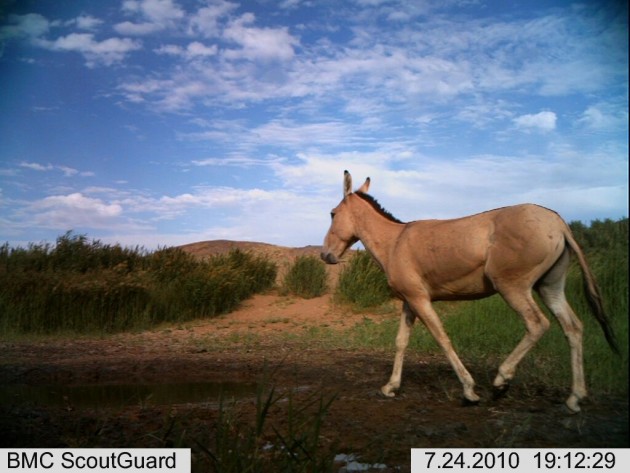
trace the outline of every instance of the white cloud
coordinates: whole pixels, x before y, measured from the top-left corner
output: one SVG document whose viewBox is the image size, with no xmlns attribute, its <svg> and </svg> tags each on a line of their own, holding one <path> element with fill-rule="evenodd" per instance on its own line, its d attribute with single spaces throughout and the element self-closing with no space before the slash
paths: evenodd
<svg viewBox="0 0 630 473">
<path fill-rule="evenodd" d="M 119 86 L 119 89 L 126 100 L 135 103 L 145 102 L 146 98 L 170 89 L 174 86 L 174 82 L 171 80 L 162 80 L 148 79 L 142 82 L 133 82 L 125 83 Z"/>
<path fill-rule="evenodd" d="M 355 124 L 342 120 L 336 120 L 317 122 L 297 121 L 286 119 L 273 119 L 268 122 L 255 126 L 248 127 L 239 122 L 217 121 L 207 125 L 203 131 L 183 133 L 178 133 L 178 138 L 185 141 L 204 141 L 223 142 L 236 146 L 242 151 L 250 150 L 257 146 L 274 146 L 294 152 L 316 149 L 343 148 L 362 146 L 375 143 L 380 147 L 393 140 L 389 138 L 374 138 L 373 133 L 373 122 Z"/>
<path fill-rule="evenodd" d="M 164 97 L 160 104 L 161 107 L 167 110 L 177 110 L 186 109 L 195 103 L 196 99 L 207 95 L 211 85 L 202 80 L 197 80 L 195 81 L 191 81 L 179 83 L 175 80 L 175 85 L 169 94 Z"/>
<path fill-rule="evenodd" d="M 94 30 L 104 22 L 92 16 L 84 14 L 65 22 L 55 21 L 51 22 L 41 15 L 32 13 L 25 15 L 9 15 L 9 24 L 0 28 L 0 39 L 19 38 L 27 38 L 32 45 L 53 51 L 69 51 L 82 53 L 86 60 L 86 66 L 93 67 L 100 64 L 108 66 L 123 60 L 128 53 L 141 47 L 140 43 L 127 38 L 109 38 L 101 41 L 95 40 L 93 33 L 71 33 L 53 40 L 44 38 L 52 27 L 73 26 L 83 30 Z"/>
<path fill-rule="evenodd" d="M 188 23 L 188 34 L 216 39 L 216 44 L 199 50 L 197 57 L 189 45 L 164 45 L 155 52 L 177 56 L 188 61 L 194 57 L 213 59 L 202 66 L 198 64 L 184 65 L 162 75 L 152 74 L 149 80 L 163 84 L 165 88 L 146 94 L 134 94 L 132 99 L 179 111 L 198 103 L 199 99 L 209 104 L 217 103 L 241 106 L 273 99 L 309 99 L 317 108 L 335 93 L 341 109 L 352 110 L 354 101 L 369 97 L 374 106 L 373 110 L 357 111 L 367 117 L 378 107 L 391 108 L 392 104 L 427 105 L 459 99 L 474 99 L 479 107 L 490 93 L 510 91 L 532 91 L 544 95 L 561 95 L 575 91 L 596 90 L 615 76 L 610 67 L 602 67 L 601 54 L 592 53 L 602 48 L 597 39 L 610 33 L 599 33 L 593 24 L 573 12 L 524 20 L 505 21 L 441 19 L 413 29 L 405 25 L 393 30 L 376 29 L 372 24 L 353 18 L 351 25 L 353 36 L 348 41 L 334 43 L 323 36 L 316 42 L 304 44 L 285 27 L 258 27 L 254 14 L 247 12 L 235 18 L 229 17 L 236 7 L 233 3 L 222 1 L 204 7 L 181 20 Z M 498 111 L 504 115 L 495 119 L 486 114 L 476 126 L 482 126 L 499 119 L 510 119 L 513 115 L 505 108 Z M 537 126 L 522 125 L 529 129 L 552 130 L 548 115 L 546 121 L 539 121 Z M 580 25 L 596 33 L 586 38 L 572 25 Z M 187 87 L 186 83 L 196 84 L 202 78 L 208 87 Z M 406 14 L 418 16 L 413 8 L 404 8 Z M 131 2 L 137 14 L 139 2 Z M 469 109 L 468 118 L 479 111 Z M 307 23 L 304 27 L 307 31 L 314 28 Z M 253 64 L 242 64 L 244 58 Z M 173 92 L 172 83 L 179 85 Z"/>
<path fill-rule="evenodd" d="M 212 211 L 227 208 L 237 208 L 241 210 L 257 203 L 274 199 L 275 193 L 257 188 L 241 189 L 225 186 L 207 187 L 197 186 L 192 191 L 174 195 L 149 196 L 136 192 L 116 193 L 117 197 L 114 200 L 117 204 L 123 206 L 128 214 L 142 214 L 153 220 L 169 220 L 195 209 L 208 209 Z"/>
<path fill-rule="evenodd" d="M 65 166 L 61 166 L 60 169 L 64 174 L 66 177 L 70 177 L 79 174 L 79 171 L 73 168 L 72 168 Z"/>
<path fill-rule="evenodd" d="M 159 24 L 147 22 L 139 23 L 134 23 L 127 21 L 114 25 L 114 30 L 118 33 L 123 35 L 138 36 L 146 35 L 157 32 L 163 29 L 165 27 Z"/>
<path fill-rule="evenodd" d="M 99 26 L 103 24 L 103 20 L 101 20 L 90 15 L 84 15 L 79 16 L 73 20 L 70 21 L 69 24 L 73 24 L 77 26 L 77 28 L 85 30 L 96 30 Z"/>
<path fill-rule="evenodd" d="M 569 220 L 582 219 L 586 215 L 610 215 L 623 202 L 627 212 L 627 151 L 602 149 L 594 152 L 570 149 L 561 150 L 551 149 L 544 155 L 525 158 L 518 155 L 482 155 L 446 161 L 435 157 L 408 155 L 398 150 L 385 148 L 371 153 L 356 152 L 321 155 L 306 153 L 299 155 L 299 161 L 284 161 L 273 164 L 272 168 L 287 190 L 297 191 L 310 187 L 313 192 L 331 200 L 319 210 L 326 213 L 341 197 L 343 169 L 349 169 L 354 179 L 354 188 L 358 188 L 367 176 L 372 178 L 371 193 L 392 213 L 403 220 L 427 218 L 454 218 L 503 206 L 527 202 L 537 203 L 556 210 Z"/>
<path fill-rule="evenodd" d="M 250 26 L 255 20 L 255 16 L 249 12 L 229 24 L 223 33 L 223 38 L 236 43 L 242 47 L 241 49 L 231 49 L 225 52 L 225 56 L 231 59 L 238 59 L 243 58 L 253 60 L 280 60 L 285 61 L 294 58 L 294 47 L 298 45 L 299 41 L 291 35 L 286 27 L 278 28 L 259 28 Z"/>
<path fill-rule="evenodd" d="M 62 208 L 66 208 L 78 210 L 83 210 L 93 212 L 100 216 L 109 217 L 118 216 L 122 211 L 121 205 L 115 204 L 106 204 L 99 200 L 83 196 L 81 193 L 75 193 L 63 196 L 49 196 L 32 206 L 37 209 Z"/>
<path fill-rule="evenodd" d="M 535 114 L 528 114 L 519 116 L 513 119 L 513 121 L 518 128 L 524 130 L 536 130 L 544 132 L 553 131 L 556 127 L 557 116 L 554 112 L 546 111 Z"/>
<path fill-rule="evenodd" d="M 348 151 L 327 154 L 318 152 L 303 152 L 298 154 L 294 160 L 288 161 L 279 161 L 269 164 L 276 176 L 282 181 L 285 188 L 292 189 L 302 189 L 310 186 L 315 193 L 326 193 L 333 189 L 341 189 L 341 181 L 344 170 L 349 169 L 355 177 L 357 188 L 366 177 L 373 177 L 389 175 L 404 161 L 408 161 L 410 152 L 398 146 L 383 146 L 368 152 Z M 408 164 L 413 168 L 413 163 Z"/>
<path fill-rule="evenodd" d="M 87 197 L 80 193 L 74 193 L 66 195 L 58 195 L 50 196 L 34 202 L 29 207 L 30 218 L 35 226 L 62 230 L 70 228 L 106 228 L 112 225 L 115 218 L 120 217 L 123 210 L 120 205 L 113 203 L 106 203 L 99 199 Z"/>
<path fill-rule="evenodd" d="M 158 23 L 163 23 L 168 22 L 174 19 L 181 19 L 184 15 L 184 11 L 176 3 L 171 0 L 124 0 L 122 7 L 123 11 L 141 14 L 148 19 Z"/>
<path fill-rule="evenodd" d="M 10 177 L 14 177 L 18 175 L 18 173 L 16 169 L 3 168 L 5 169 L 0 168 L 0 176 Z"/>
<path fill-rule="evenodd" d="M 216 45 L 208 46 L 196 41 L 191 43 L 187 47 L 187 52 L 189 57 L 204 56 L 212 56 L 217 54 L 218 49 Z"/>
<path fill-rule="evenodd" d="M 55 51 L 70 52 L 77 52 L 83 54 L 86 60 L 86 64 L 89 68 L 100 64 L 108 66 L 121 61 L 132 51 L 140 49 L 141 45 L 138 41 L 127 38 L 109 38 L 102 41 L 96 41 L 93 34 L 89 33 L 72 33 L 66 36 L 60 37 L 53 41 L 45 40 L 41 39 L 37 40 L 37 44 L 42 47 Z"/>
<path fill-rule="evenodd" d="M 477 128 L 484 128 L 512 118 L 514 114 L 512 109 L 515 105 L 505 102 L 504 100 L 484 99 L 480 98 L 473 103 L 461 107 L 455 116 L 458 119 L 468 123 Z"/>
<path fill-rule="evenodd" d="M 158 48 L 154 50 L 157 54 L 162 54 L 178 56 L 182 56 L 185 54 L 185 50 L 180 46 L 171 44 L 169 45 L 163 45 Z"/>
<path fill-rule="evenodd" d="M 189 56 L 193 57 L 200 56 L 213 56 L 217 54 L 218 49 L 216 45 L 207 46 L 199 42 L 193 42 L 187 45 L 187 52 Z"/>
<path fill-rule="evenodd" d="M 122 191 L 110 188 L 90 187 L 82 191 L 47 197 L 31 204 L 23 215 L 37 226 L 59 230 L 72 228 L 113 230 L 121 235 L 117 241 L 154 246 L 220 238 L 251 240 L 294 246 L 320 243 L 329 222 L 328 212 L 341 198 L 343 169 L 351 170 L 356 189 L 368 176 L 372 178 L 371 193 L 397 217 L 407 221 L 422 218 L 452 218 L 502 206 L 530 201 L 552 208 L 569 220 L 581 218 L 585 215 L 607 215 L 622 202 L 627 202 L 627 160 L 622 151 L 603 150 L 588 154 L 568 147 L 550 149 L 548 154 L 526 159 L 518 155 L 481 155 L 450 161 L 420 155 L 412 150 L 391 145 L 370 152 L 302 153 L 289 159 L 261 159 L 246 156 L 199 160 L 191 164 L 198 166 L 216 166 L 261 167 L 260 176 L 269 170 L 279 183 L 275 189 L 239 188 L 224 186 L 197 186 L 183 192 L 164 195 L 151 195 L 132 189 Z M 164 231 L 174 221 L 179 231 Z M 204 228 L 203 220 L 215 222 Z M 126 229 L 134 238 L 120 234 Z"/>
<path fill-rule="evenodd" d="M 207 46 L 200 42 L 196 41 L 188 44 L 186 48 L 176 45 L 163 45 L 154 51 L 157 53 L 183 57 L 190 60 L 195 58 L 215 56 L 218 51 L 217 45 Z"/>
<path fill-rule="evenodd" d="M 54 169 L 54 168 L 51 164 L 43 165 L 39 163 L 23 162 L 22 162 L 18 165 L 21 167 L 37 171 L 50 171 Z"/>
<path fill-rule="evenodd" d="M 161 197 L 158 202 L 170 208 L 184 207 L 192 205 L 206 207 L 241 205 L 247 205 L 253 202 L 258 202 L 272 199 L 274 193 L 255 188 L 249 189 L 238 189 L 220 186 L 222 187 L 200 188 L 193 194 L 186 193 L 172 197 L 168 196 Z"/>
<path fill-rule="evenodd" d="M 297 123 L 285 120 L 273 120 L 252 130 L 252 139 L 264 143 L 271 143 L 285 147 L 299 149 L 303 149 L 313 145 L 322 146 L 334 144 L 339 145 L 350 139 L 352 134 L 351 128 L 346 124 L 341 121 L 336 121 L 316 123 Z"/>
<path fill-rule="evenodd" d="M 48 172 L 56 170 L 62 172 L 65 177 L 71 177 L 77 175 L 84 177 L 89 177 L 94 176 L 94 173 L 89 171 L 80 171 L 76 169 L 67 166 L 59 165 L 53 165 L 49 163 L 45 165 L 39 163 L 31 162 L 19 162 L 19 167 L 28 169 L 40 172 Z"/>
<path fill-rule="evenodd" d="M 201 8 L 189 18 L 188 34 L 192 36 L 200 36 L 208 38 L 220 36 L 221 30 L 221 19 L 237 8 L 238 4 L 222 0 L 216 0 Z"/>
<path fill-rule="evenodd" d="M 124 0 L 122 6 L 122 10 L 127 13 L 140 17 L 141 21 L 136 23 L 127 21 L 116 24 L 114 28 L 118 33 L 128 35 L 145 35 L 157 32 L 174 26 L 176 23 L 184 18 L 185 14 L 181 7 L 171 0 Z"/>
<path fill-rule="evenodd" d="M 191 161 L 192 165 L 201 167 L 208 166 L 218 167 L 227 166 L 231 166 L 243 168 L 247 168 L 255 166 L 263 166 L 268 167 L 284 161 L 283 159 L 279 158 L 272 159 L 268 158 L 254 158 L 246 156 L 230 156 L 232 157 L 218 158 L 209 158 Z"/>
<path fill-rule="evenodd" d="M 594 106 L 591 106 L 583 113 L 579 121 L 580 122 L 589 128 L 596 129 L 600 129 L 607 128 L 610 124 L 611 121 L 609 116 L 607 116 L 598 108 Z"/>
<path fill-rule="evenodd" d="M 352 103 L 356 98 L 369 97 L 376 108 L 385 101 L 400 103 L 416 96 L 455 96 L 474 89 L 468 65 L 437 57 L 414 55 L 406 46 L 357 48 L 344 48 L 333 45 L 319 56 L 317 49 L 297 55 L 296 49 L 300 43 L 284 28 L 258 28 L 251 25 L 255 17 L 246 14 L 227 25 L 222 38 L 241 46 L 237 48 L 222 47 L 216 50 L 219 63 L 211 63 L 204 67 L 179 68 L 159 79 L 148 79 L 154 83 L 162 82 L 164 89 L 153 89 L 147 94 L 134 94 L 133 99 L 157 103 L 163 109 L 167 96 L 174 94 L 171 82 L 179 84 L 177 100 L 168 100 L 171 105 L 189 106 L 191 100 L 182 95 L 186 82 L 197 82 L 201 76 L 208 83 L 203 98 L 224 103 L 249 103 L 278 98 L 314 97 L 322 100 L 336 92 L 343 102 Z M 189 59 L 195 51 L 176 45 L 164 45 L 155 51 L 159 53 L 176 55 Z M 199 51 L 213 55 L 215 46 Z M 253 61 L 254 65 L 238 63 L 242 59 Z M 270 60 L 275 61 L 273 66 L 265 64 Z"/>
<path fill-rule="evenodd" d="M 627 129 L 628 125 L 628 110 L 629 109 L 604 103 L 600 103 L 588 107 L 582 114 L 577 123 L 589 129 L 596 131 L 615 131 Z"/>
<path fill-rule="evenodd" d="M 205 239 L 221 238 L 255 240 L 288 245 L 319 244 L 328 225 L 328 211 L 340 200 L 343 169 L 347 168 L 353 173 L 355 189 L 369 175 L 373 181 L 371 191 L 387 209 L 403 220 L 455 217 L 504 205 L 532 201 L 555 209 L 568 219 L 580 218 L 576 211 L 606 214 L 624 192 L 622 183 L 603 186 L 591 185 L 594 176 L 603 172 L 618 173 L 624 159 L 604 161 L 592 155 L 576 161 L 576 155 L 564 153 L 570 160 L 552 162 L 545 158 L 525 161 L 517 156 L 481 156 L 450 163 L 437 160 L 408 161 L 403 169 L 399 169 L 395 158 L 399 153 L 384 152 L 378 153 L 342 153 L 334 155 L 300 155 L 297 162 L 281 160 L 268 164 L 282 184 L 280 190 L 238 189 L 227 187 L 201 187 L 179 194 L 151 197 L 134 192 L 121 193 L 110 189 L 87 189 L 82 193 L 50 197 L 35 206 L 35 220 L 41 226 L 55 224 L 54 228 L 84 227 L 106 228 L 105 221 L 113 228 L 122 228 L 132 214 L 143 214 L 146 221 L 166 221 L 182 217 L 198 209 L 203 210 L 205 216 L 217 223 L 203 230 L 182 229 L 177 235 L 150 235 L 156 232 L 138 233 L 134 243 L 178 244 Z M 100 194 L 102 198 L 85 197 L 89 194 Z"/>
<path fill-rule="evenodd" d="M 223 204 L 220 208 L 229 208 L 235 210 L 222 218 L 209 219 L 210 225 L 201 225 L 169 234 L 160 234 L 154 246 L 167 244 L 174 245 L 206 240 L 222 239 L 254 241 L 290 246 L 298 246 L 310 244 L 321 244 L 330 218 L 329 211 L 330 199 L 310 193 L 291 190 L 275 190 L 273 191 L 261 191 L 261 198 L 255 198 L 247 193 L 244 202 L 235 201 Z M 143 235 L 134 241 L 147 242 L 147 238 Z M 204 208 L 204 215 L 211 213 L 213 208 Z M 219 211 L 211 215 L 218 215 Z M 155 240 L 154 236 L 147 236 Z"/>
</svg>

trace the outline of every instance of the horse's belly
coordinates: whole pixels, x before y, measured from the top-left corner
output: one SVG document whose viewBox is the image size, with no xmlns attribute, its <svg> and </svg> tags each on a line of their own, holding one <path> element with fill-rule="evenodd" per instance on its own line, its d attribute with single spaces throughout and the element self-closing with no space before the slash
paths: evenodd
<svg viewBox="0 0 630 473">
<path fill-rule="evenodd" d="M 430 284 L 431 290 L 430 289 L 432 300 L 467 300 L 485 298 L 497 292 L 492 283 L 485 275 L 483 266 L 470 272 L 462 274 L 448 280 L 436 281 Z"/>
</svg>

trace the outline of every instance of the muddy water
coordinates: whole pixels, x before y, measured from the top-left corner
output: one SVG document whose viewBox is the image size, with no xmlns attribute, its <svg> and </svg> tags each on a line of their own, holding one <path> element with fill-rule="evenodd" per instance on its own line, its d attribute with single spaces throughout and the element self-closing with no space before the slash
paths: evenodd
<svg viewBox="0 0 630 473">
<path fill-rule="evenodd" d="M 246 382 L 183 382 L 179 383 L 155 384 L 119 384 L 105 385 L 101 384 L 83 385 L 29 385 L 21 384 L 0 386 L 0 405 L 24 405 L 44 407 L 113 408 L 132 406 L 152 406 L 197 403 L 217 403 L 221 397 L 225 399 L 236 399 L 253 396 L 256 392 L 257 384 Z"/>
</svg>

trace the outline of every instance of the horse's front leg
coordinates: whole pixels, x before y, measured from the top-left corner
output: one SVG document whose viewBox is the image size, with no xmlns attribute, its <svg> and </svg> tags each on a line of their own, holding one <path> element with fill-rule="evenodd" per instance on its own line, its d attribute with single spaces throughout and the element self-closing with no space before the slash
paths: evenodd
<svg viewBox="0 0 630 473">
<path fill-rule="evenodd" d="M 476 404 L 480 398 L 475 392 L 475 385 L 474 380 L 459 358 L 453 347 L 451 342 L 443 327 L 442 323 L 440 319 L 433 308 L 429 299 L 422 297 L 411 300 L 412 305 L 415 312 L 441 347 L 463 386 L 464 398 L 467 403 Z"/>
<path fill-rule="evenodd" d="M 415 316 L 407 302 L 405 301 L 403 305 L 403 310 L 401 315 L 399 328 L 396 340 L 396 352 L 392 374 L 388 383 L 381 388 L 381 392 L 388 397 L 395 397 L 395 392 L 400 386 L 404 355 L 405 350 L 408 345 L 410 333 L 415 319 Z"/>
</svg>

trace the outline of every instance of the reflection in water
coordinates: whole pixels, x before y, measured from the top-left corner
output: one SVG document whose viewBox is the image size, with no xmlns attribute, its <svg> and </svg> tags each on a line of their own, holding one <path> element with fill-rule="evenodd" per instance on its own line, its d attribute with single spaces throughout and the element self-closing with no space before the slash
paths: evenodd
<svg viewBox="0 0 630 473">
<path fill-rule="evenodd" d="M 155 384 L 75 385 L 52 385 L 36 386 L 20 384 L 0 386 L 0 405 L 30 405 L 54 407 L 120 407 L 132 405 L 139 405 L 143 406 L 211 402 L 217 402 L 222 395 L 226 398 L 241 398 L 251 396 L 255 394 L 257 387 L 256 383 L 222 382 L 189 382 L 185 383 Z"/>
</svg>

